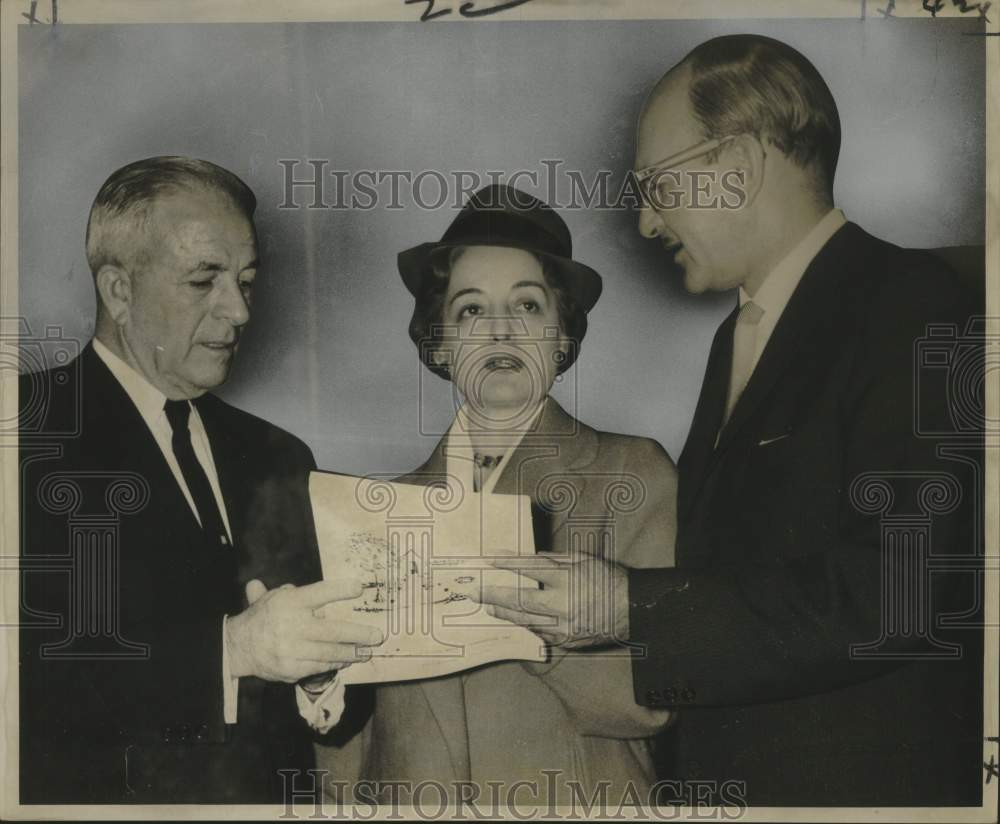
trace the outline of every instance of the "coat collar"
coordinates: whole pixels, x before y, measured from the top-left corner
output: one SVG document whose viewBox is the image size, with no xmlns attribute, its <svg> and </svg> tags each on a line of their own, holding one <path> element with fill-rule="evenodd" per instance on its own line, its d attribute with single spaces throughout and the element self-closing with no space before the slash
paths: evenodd
<svg viewBox="0 0 1000 824">
<path fill-rule="evenodd" d="M 527 494 L 536 502 L 545 475 L 556 470 L 579 469 L 592 463 L 597 453 L 598 441 L 596 432 L 571 416 L 553 399 L 549 396 L 533 429 L 526 433 L 502 468 L 502 474 L 495 485 L 495 492 L 501 494 Z M 435 447 L 427 461 L 400 481 L 426 485 L 447 483 L 446 435 Z"/>
</svg>

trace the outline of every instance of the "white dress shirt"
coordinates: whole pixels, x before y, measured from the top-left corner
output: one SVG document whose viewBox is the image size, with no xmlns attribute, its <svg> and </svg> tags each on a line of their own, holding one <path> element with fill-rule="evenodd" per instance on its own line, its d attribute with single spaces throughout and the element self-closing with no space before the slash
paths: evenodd
<svg viewBox="0 0 1000 824">
<path fill-rule="evenodd" d="M 831 209 L 771 271 L 755 294 L 751 297 L 741 285 L 739 292 L 739 303 L 741 307 L 750 298 L 764 311 L 756 327 L 755 350 L 749 375 L 751 376 L 779 319 L 810 263 L 831 238 L 847 221 L 841 209 Z"/>
<path fill-rule="evenodd" d="M 173 433 L 164 409 L 167 397 L 96 338 L 92 340 L 94 351 L 105 364 L 133 402 L 150 431 L 196 519 L 200 522 L 199 514 L 173 451 L 172 442 Z M 232 546 L 232 533 L 206 431 L 197 409 L 192 403 L 188 424 L 193 450 L 207 477 L 230 541 Z M 222 663 L 223 681 L 224 719 L 227 724 L 237 724 L 238 706 L 238 679 L 230 676 L 230 663 L 224 642 Z M 226 616 L 223 616 L 222 634 L 225 639 Z"/>
</svg>

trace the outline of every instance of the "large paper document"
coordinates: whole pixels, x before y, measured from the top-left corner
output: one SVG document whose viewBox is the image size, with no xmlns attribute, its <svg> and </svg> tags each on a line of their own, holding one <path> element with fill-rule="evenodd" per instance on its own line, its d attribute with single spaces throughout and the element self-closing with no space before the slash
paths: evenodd
<svg viewBox="0 0 1000 824">
<path fill-rule="evenodd" d="M 341 673 L 345 683 L 374 683 L 436 677 L 504 659 L 545 660 L 544 643 L 531 631 L 490 616 L 470 596 L 484 584 L 513 585 L 517 579 L 514 573 L 491 566 L 495 557 L 534 554 L 530 501 L 528 496 L 468 493 L 459 486 L 423 486 L 314 471 L 310 477 L 310 492 L 324 577 L 360 579 L 364 588 L 360 598 L 326 605 L 325 617 L 378 627 L 387 638 L 368 661 L 348 667 Z"/>
</svg>

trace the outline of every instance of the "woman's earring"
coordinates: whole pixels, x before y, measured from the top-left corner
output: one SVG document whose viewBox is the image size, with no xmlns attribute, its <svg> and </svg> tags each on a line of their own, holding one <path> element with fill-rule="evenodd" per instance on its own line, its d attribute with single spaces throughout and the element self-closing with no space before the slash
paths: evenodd
<svg viewBox="0 0 1000 824">
<path fill-rule="evenodd" d="M 438 355 L 431 355 L 431 361 L 435 369 L 446 378 L 451 379 L 450 367 L 445 358 Z"/>
</svg>

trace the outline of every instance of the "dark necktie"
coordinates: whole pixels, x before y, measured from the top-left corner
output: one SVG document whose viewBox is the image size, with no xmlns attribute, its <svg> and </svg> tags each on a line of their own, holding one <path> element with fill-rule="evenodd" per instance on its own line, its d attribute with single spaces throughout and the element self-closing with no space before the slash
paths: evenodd
<svg viewBox="0 0 1000 824">
<path fill-rule="evenodd" d="M 189 401 L 166 400 L 164 410 L 172 430 L 172 446 L 174 454 L 197 510 L 203 531 L 215 545 L 226 546 L 230 543 L 224 523 L 205 471 L 197 458 L 193 449 L 188 423 L 191 409 Z"/>
<path fill-rule="evenodd" d="M 502 455 L 497 456 L 474 453 L 474 492 L 481 492 L 489 477 L 496 468 L 502 459 Z"/>
</svg>

